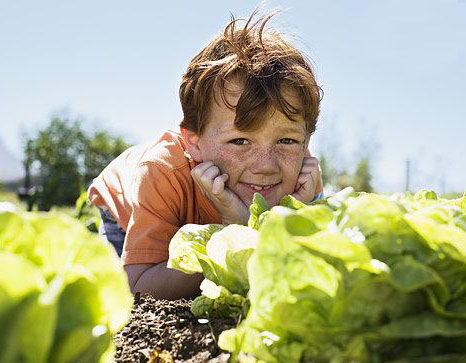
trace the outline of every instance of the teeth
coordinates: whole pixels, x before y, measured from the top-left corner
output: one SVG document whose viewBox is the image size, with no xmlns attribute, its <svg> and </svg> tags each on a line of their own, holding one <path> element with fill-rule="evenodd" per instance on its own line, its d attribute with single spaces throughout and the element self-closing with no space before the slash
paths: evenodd
<svg viewBox="0 0 466 363">
<path fill-rule="evenodd" d="M 273 185 L 263 186 L 259 186 L 251 184 L 249 184 L 250 187 L 255 190 L 258 191 L 270 189 L 272 186 Z"/>
</svg>

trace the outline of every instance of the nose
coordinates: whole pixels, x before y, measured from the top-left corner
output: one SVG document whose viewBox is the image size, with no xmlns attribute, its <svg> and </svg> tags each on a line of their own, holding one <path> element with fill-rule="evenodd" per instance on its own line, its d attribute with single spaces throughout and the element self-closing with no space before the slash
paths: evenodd
<svg viewBox="0 0 466 363">
<path fill-rule="evenodd" d="M 279 172 L 279 165 L 277 155 L 275 150 L 271 147 L 265 147 L 263 148 L 257 148 L 252 155 L 253 160 L 251 166 L 251 172 L 255 174 L 260 174 L 269 175 L 274 174 Z"/>
</svg>

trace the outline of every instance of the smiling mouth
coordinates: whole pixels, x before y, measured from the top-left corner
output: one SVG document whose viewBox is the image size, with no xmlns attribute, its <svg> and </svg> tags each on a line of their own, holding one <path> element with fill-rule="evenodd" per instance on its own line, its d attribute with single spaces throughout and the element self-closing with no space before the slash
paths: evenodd
<svg viewBox="0 0 466 363">
<path fill-rule="evenodd" d="M 242 183 L 248 186 L 250 188 L 258 192 L 263 191 L 269 190 L 270 189 L 279 184 L 280 183 L 265 185 L 261 185 L 246 183 Z"/>
</svg>

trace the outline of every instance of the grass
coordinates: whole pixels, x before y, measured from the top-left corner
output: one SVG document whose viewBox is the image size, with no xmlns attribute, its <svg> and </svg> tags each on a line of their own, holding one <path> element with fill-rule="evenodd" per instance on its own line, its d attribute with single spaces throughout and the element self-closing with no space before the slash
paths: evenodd
<svg viewBox="0 0 466 363">
<path fill-rule="evenodd" d="M 79 219 L 87 228 L 94 232 L 98 229 L 100 222 L 100 213 L 97 207 L 93 206 L 87 201 L 80 212 L 75 206 L 53 206 L 49 212 L 55 213 L 56 212 L 70 216 L 70 217 Z M 5 190 L 0 186 L 0 202 L 7 202 L 11 203 L 17 207 L 21 211 L 27 211 L 27 203 L 19 199 L 19 198 L 15 192 Z M 37 212 L 37 204 L 33 208 L 33 212 Z"/>
<path fill-rule="evenodd" d="M 8 202 L 14 204 L 18 209 L 22 210 L 26 210 L 27 208 L 27 204 L 19 199 L 19 198 L 16 193 L 10 191 L 0 190 L 0 202 Z"/>
<path fill-rule="evenodd" d="M 442 195 L 439 197 L 446 199 L 455 199 L 460 198 L 464 195 L 461 193 L 447 193 Z"/>
</svg>

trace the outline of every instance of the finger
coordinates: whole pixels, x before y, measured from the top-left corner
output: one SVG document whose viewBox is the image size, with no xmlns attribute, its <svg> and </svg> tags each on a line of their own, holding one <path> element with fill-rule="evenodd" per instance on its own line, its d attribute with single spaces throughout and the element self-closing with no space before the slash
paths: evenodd
<svg viewBox="0 0 466 363">
<path fill-rule="evenodd" d="M 303 162 L 303 164 L 309 164 L 318 165 L 319 163 L 318 159 L 315 157 L 304 157 Z"/>
<path fill-rule="evenodd" d="M 214 165 L 212 161 L 205 161 L 207 162 L 203 162 L 198 165 L 191 170 L 191 175 L 196 178 L 200 178 L 201 175 L 210 167 Z"/>
<path fill-rule="evenodd" d="M 301 169 L 300 173 L 306 173 L 306 174 L 314 172 L 318 172 L 318 170 L 319 170 L 317 165 L 303 165 L 303 167 Z"/>
<path fill-rule="evenodd" d="M 318 174 L 314 173 L 303 173 L 299 174 L 296 186 L 295 191 L 303 195 L 306 195 L 313 194 L 315 190 Z"/>
<path fill-rule="evenodd" d="M 310 161 L 310 162 L 303 163 L 303 164 L 301 168 L 300 173 L 305 173 L 318 172 L 319 170 L 319 165 L 314 162 Z"/>
<path fill-rule="evenodd" d="M 306 148 L 305 157 L 312 157 L 312 156 L 309 149 L 307 149 Z"/>
<path fill-rule="evenodd" d="M 312 174 L 307 173 L 303 173 L 299 175 L 297 182 L 297 190 L 301 189 L 308 190 L 310 189 L 313 183 L 314 178 L 313 180 Z"/>
<path fill-rule="evenodd" d="M 308 175 L 311 174 L 315 177 L 319 176 L 321 173 L 318 167 L 303 167 L 300 172 L 300 174 L 304 174 Z"/>
<path fill-rule="evenodd" d="M 224 174 L 217 176 L 214 180 L 212 186 L 212 193 L 215 195 L 219 196 L 225 189 L 225 183 L 228 179 L 228 174 Z"/>
<path fill-rule="evenodd" d="M 216 178 L 220 173 L 220 171 L 218 167 L 214 165 L 208 167 L 202 174 L 199 179 L 201 183 L 201 184 L 207 188 L 211 188 L 214 178 Z"/>
</svg>

